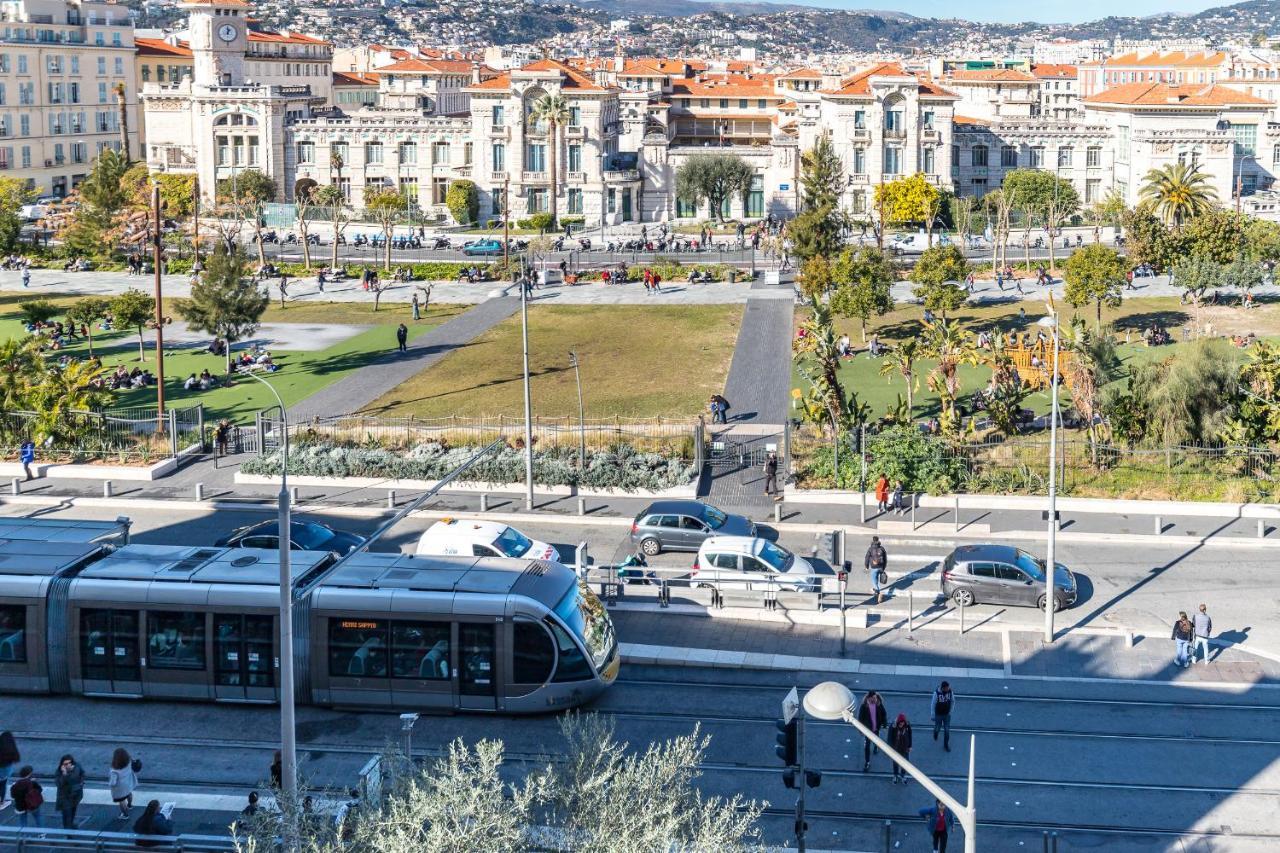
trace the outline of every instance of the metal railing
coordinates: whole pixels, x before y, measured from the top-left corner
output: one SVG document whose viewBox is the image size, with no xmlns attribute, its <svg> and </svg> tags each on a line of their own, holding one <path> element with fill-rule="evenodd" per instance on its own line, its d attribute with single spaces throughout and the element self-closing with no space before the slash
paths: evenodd
<svg viewBox="0 0 1280 853">
<path fill-rule="evenodd" d="M 43 456 L 144 458 L 159 460 L 176 456 L 184 449 L 203 442 L 203 407 L 198 406 L 167 410 L 163 422 L 157 418 L 157 410 L 152 407 L 131 407 L 98 411 L 68 411 L 50 423 L 41 413 L 21 410 L 0 411 L 0 453 L 15 454 L 22 443 L 39 431 L 54 436 L 48 444 L 42 442 L 39 452 Z"/>
<path fill-rule="evenodd" d="M 0 848 L 18 853 L 71 850 L 109 851 L 116 850 L 137 850 L 139 838 L 155 849 L 183 853 L 219 853 L 236 850 L 235 840 L 229 835 L 221 836 L 186 834 L 171 836 L 142 836 L 129 832 L 85 830 L 71 830 L 43 827 L 0 826 Z"/>
</svg>

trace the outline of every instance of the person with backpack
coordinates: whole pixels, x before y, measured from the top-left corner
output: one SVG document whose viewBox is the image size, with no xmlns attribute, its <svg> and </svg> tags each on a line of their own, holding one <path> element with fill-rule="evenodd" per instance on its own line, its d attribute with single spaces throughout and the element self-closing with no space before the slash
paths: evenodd
<svg viewBox="0 0 1280 853">
<path fill-rule="evenodd" d="M 67 829 L 75 829 L 76 812 L 84 796 L 84 772 L 71 755 L 67 754 L 60 759 L 58 770 L 55 775 L 56 795 L 55 807 L 62 816 L 62 828 Z"/>
<path fill-rule="evenodd" d="M 872 690 L 867 693 L 858 709 L 858 720 L 866 727 L 878 735 L 888 724 L 888 713 L 880 696 L 876 691 Z M 870 757 L 877 748 L 873 744 L 870 738 L 864 736 L 864 764 L 863 773 L 868 772 L 870 768 Z"/>
<path fill-rule="evenodd" d="M 133 793 L 137 785 L 137 774 L 141 769 L 141 762 L 131 757 L 125 748 L 116 748 L 112 756 L 108 778 L 108 784 L 112 800 L 116 803 L 120 810 L 117 820 L 127 820 L 132 809 Z"/>
<path fill-rule="evenodd" d="M 881 583 L 887 582 L 886 568 L 887 564 L 887 553 L 877 536 L 872 536 L 870 544 L 865 556 L 864 563 L 865 567 L 869 572 L 873 591 L 876 596 L 876 603 L 882 603 L 884 599 Z"/>
<path fill-rule="evenodd" d="M 6 730 L 0 733 L 0 807 L 7 803 L 7 784 L 14 767 L 22 760 L 14 737 L 11 731 Z"/>
<path fill-rule="evenodd" d="M 909 760 L 912 743 L 912 728 L 905 714 L 900 713 L 893 726 L 889 729 L 887 739 L 889 746 L 903 758 Z M 892 783 L 901 782 L 906 785 L 908 778 L 908 773 L 895 761 L 892 770 L 893 774 Z"/>
<path fill-rule="evenodd" d="M 944 750 L 949 752 L 950 724 L 951 711 L 954 705 L 954 696 L 948 681 L 942 681 L 938 688 L 934 691 L 931 703 L 931 719 L 934 723 L 933 738 L 936 742 L 940 729 L 943 733 Z"/>
<path fill-rule="evenodd" d="M 946 853 L 949 832 L 954 828 L 954 816 L 941 800 L 935 800 L 935 805 L 919 810 L 918 814 L 925 819 L 927 831 L 929 832 L 932 844 L 931 850 L 935 853 Z"/>
<path fill-rule="evenodd" d="M 1185 612 L 1180 612 L 1179 618 L 1174 624 L 1171 637 L 1175 642 L 1175 664 L 1184 668 L 1190 665 L 1190 650 L 1195 634 L 1193 625 Z"/>
<path fill-rule="evenodd" d="M 171 821 L 162 813 L 160 801 L 152 799 L 147 805 L 143 815 L 134 823 L 133 830 L 136 836 L 170 836 L 174 835 Z M 138 848 L 148 848 L 162 846 L 163 842 L 145 839 L 140 837 L 134 842 Z"/>
<path fill-rule="evenodd" d="M 33 768 L 29 765 L 21 768 L 19 772 L 19 780 L 12 785 L 11 794 L 15 811 L 19 816 L 20 826 L 26 827 L 30 819 L 34 819 L 34 823 L 38 827 L 42 826 L 39 810 L 44 801 L 42 788 L 33 775 Z"/>
<path fill-rule="evenodd" d="M 778 460 L 776 453 L 770 452 L 764 465 L 765 483 L 765 494 L 772 497 L 778 490 L 777 480 Z"/>
</svg>

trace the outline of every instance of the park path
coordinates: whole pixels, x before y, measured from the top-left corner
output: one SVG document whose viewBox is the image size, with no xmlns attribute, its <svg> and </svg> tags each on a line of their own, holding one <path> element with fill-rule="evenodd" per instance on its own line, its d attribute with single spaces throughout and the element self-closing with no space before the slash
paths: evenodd
<svg viewBox="0 0 1280 853">
<path fill-rule="evenodd" d="M 517 311 L 520 305 L 519 296 L 503 296 L 490 299 L 418 337 L 408 344 L 407 353 L 400 353 L 395 349 L 395 329 L 387 328 L 387 352 L 344 378 L 320 390 L 291 408 L 290 414 L 293 419 L 306 419 L 358 412 L 403 382 L 435 364 L 451 352 L 468 343 Z"/>
</svg>

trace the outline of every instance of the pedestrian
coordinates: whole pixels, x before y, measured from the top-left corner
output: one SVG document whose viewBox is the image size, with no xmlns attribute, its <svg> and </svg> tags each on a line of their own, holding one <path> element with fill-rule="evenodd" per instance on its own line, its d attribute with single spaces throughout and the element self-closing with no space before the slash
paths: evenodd
<svg viewBox="0 0 1280 853">
<path fill-rule="evenodd" d="M 407 352 L 407 342 L 408 330 L 404 323 L 400 323 L 396 331 L 396 335 L 399 352 Z"/>
<path fill-rule="evenodd" d="M 905 715 L 900 713 L 894 724 L 889 730 L 887 739 L 889 746 L 905 760 L 909 760 L 912 743 L 912 728 Z M 904 769 L 895 761 L 892 770 L 894 783 L 900 782 L 907 784 L 908 775 Z"/>
<path fill-rule="evenodd" d="M 116 748 L 112 756 L 108 778 L 108 785 L 112 799 L 120 809 L 117 820 L 127 820 L 132 809 L 133 793 L 137 785 L 137 774 L 141 768 L 141 761 L 133 760 L 125 748 Z"/>
<path fill-rule="evenodd" d="M 935 805 L 919 810 L 918 814 L 925 819 L 927 829 L 930 835 L 933 853 L 946 853 L 948 834 L 954 827 L 954 817 L 941 800 L 935 800 Z"/>
<path fill-rule="evenodd" d="M 905 515 L 907 511 L 903 493 L 902 484 L 900 480 L 894 482 L 890 500 L 890 506 L 895 515 Z"/>
<path fill-rule="evenodd" d="M 224 456 L 228 455 L 228 448 L 231 425 L 228 419 L 224 418 L 219 421 L 215 431 L 216 454 L 219 456 Z"/>
<path fill-rule="evenodd" d="M 24 827 L 28 825 L 29 820 L 33 820 L 37 827 L 42 826 L 39 810 L 44 801 L 42 788 L 33 775 L 33 769 L 30 765 L 22 767 L 19 771 L 19 780 L 12 785 L 11 794 L 15 811 L 19 816 L 20 826 Z"/>
<path fill-rule="evenodd" d="M 288 278 L 286 274 L 282 272 L 280 276 L 279 284 L 279 288 L 281 303 L 282 307 L 284 305 L 288 295 L 287 291 L 288 283 Z"/>
<path fill-rule="evenodd" d="M 282 779 L 283 775 L 281 750 L 274 750 L 273 759 L 270 769 L 270 776 L 271 784 L 274 789 L 279 790 L 282 786 Z"/>
<path fill-rule="evenodd" d="M 730 404 L 723 395 L 715 394 L 712 399 L 717 403 L 717 407 L 719 418 L 719 423 L 723 424 L 727 424 L 727 413 L 730 408 Z"/>
<path fill-rule="evenodd" d="M 25 289 L 29 287 L 31 275 L 29 267 L 24 267 L 22 273 L 22 285 Z"/>
<path fill-rule="evenodd" d="M 887 727 L 887 712 L 882 699 L 876 691 L 872 690 L 867 693 L 858 710 L 858 719 L 867 728 L 879 735 L 881 731 Z M 863 773 L 868 772 L 870 768 L 870 757 L 877 748 L 873 744 L 870 738 L 864 736 L 864 764 Z"/>
<path fill-rule="evenodd" d="M 711 414 L 713 424 L 720 424 L 720 409 L 718 401 L 715 395 L 712 395 L 709 399 L 708 407 Z"/>
<path fill-rule="evenodd" d="M 27 481 L 33 480 L 33 476 L 30 466 L 34 461 L 35 457 L 35 446 L 32 439 L 28 438 L 20 445 L 19 460 L 24 470 Z"/>
<path fill-rule="evenodd" d="M 654 293 L 661 293 L 660 287 L 661 277 L 658 273 L 654 272 L 651 276 L 651 280 L 652 288 Z"/>
<path fill-rule="evenodd" d="M 412 310 L 412 318 L 415 322 L 420 321 L 421 317 L 420 310 L 420 303 L 416 291 L 413 295 L 411 304 Z"/>
<path fill-rule="evenodd" d="M 949 752 L 950 726 L 950 719 L 954 701 L 954 696 L 948 681 L 942 681 L 939 686 L 934 692 L 931 702 L 931 719 L 934 723 L 933 738 L 937 742 L 940 729 L 943 735 L 944 750 Z"/>
<path fill-rule="evenodd" d="M 772 496 L 778 491 L 777 482 L 778 459 L 776 453 L 770 451 L 764 465 L 765 483 L 765 495 Z"/>
<path fill-rule="evenodd" d="M 14 767 L 22 760 L 12 731 L 6 730 L 0 733 L 0 809 L 8 802 L 6 798 L 8 780 Z"/>
<path fill-rule="evenodd" d="M 1194 638 L 1194 627 L 1185 612 L 1180 612 L 1179 617 L 1172 630 L 1172 639 L 1176 642 L 1174 663 L 1185 668 L 1190 665 L 1190 648 Z"/>
<path fill-rule="evenodd" d="M 864 562 L 865 568 L 869 571 L 872 587 L 876 597 L 877 603 L 883 602 L 884 598 L 881 585 L 887 581 L 887 575 L 885 570 L 887 565 L 887 554 L 877 535 L 872 537 L 870 544 L 865 556 Z"/>
<path fill-rule="evenodd" d="M 1209 663 L 1210 647 L 1210 639 L 1212 635 L 1212 619 L 1207 613 L 1207 606 L 1202 602 L 1192 620 L 1194 632 L 1195 651 L 1201 652 L 1203 664 Z M 1194 659 L 1194 650 L 1190 657 Z"/>
<path fill-rule="evenodd" d="M 888 508 L 889 482 L 887 476 L 882 473 L 877 480 L 875 486 L 875 495 L 878 511 L 883 514 Z"/>
<path fill-rule="evenodd" d="M 325 292 L 326 276 L 325 271 L 322 267 L 319 271 L 317 276 L 318 292 L 323 293 Z"/>
<path fill-rule="evenodd" d="M 247 817 L 253 817 L 259 812 L 259 796 L 257 791 L 251 791 L 248 795 L 248 805 L 242 810 L 241 815 Z"/>
<path fill-rule="evenodd" d="M 1002 272 L 998 269 L 995 273 L 995 280 L 999 291 L 1003 292 L 1004 288 L 1004 278 Z"/>
<path fill-rule="evenodd" d="M 148 804 L 142 816 L 134 823 L 133 830 L 136 836 L 173 836 L 173 827 L 171 822 L 162 811 L 160 801 L 152 799 Z M 135 843 L 137 847 L 146 848 L 163 846 L 163 842 L 139 838 Z"/>
<path fill-rule="evenodd" d="M 62 755 L 55 778 L 56 790 L 55 807 L 62 816 L 62 828 L 67 829 L 76 829 L 76 813 L 79 805 L 83 799 L 85 773 L 70 754 Z"/>
</svg>

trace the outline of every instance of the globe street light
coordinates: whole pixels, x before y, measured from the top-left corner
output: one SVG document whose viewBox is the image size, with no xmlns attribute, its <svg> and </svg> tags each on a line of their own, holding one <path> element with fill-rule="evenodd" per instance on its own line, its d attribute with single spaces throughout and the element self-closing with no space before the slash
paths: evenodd
<svg viewBox="0 0 1280 853">
<path fill-rule="evenodd" d="M 843 683 L 828 681 L 819 684 L 805 694 L 801 705 L 808 714 L 820 720 L 831 721 L 841 720 L 852 725 L 886 755 L 914 778 L 957 816 L 965 833 L 964 853 L 976 853 L 976 813 L 974 806 L 975 736 L 971 734 L 967 793 L 968 806 L 962 804 L 907 760 L 895 751 L 874 732 L 858 721 L 854 695 Z"/>
<path fill-rule="evenodd" d="M 1051 413 L 1049 459 L 1048 504 L 1048 535 L 1046 556 L 1044 606 L 1045 614 L 1043 642 L 1052 643 L 1054 639 L 1054 613 L 1056 605 L 1055 583 L 1056 569 L 1055 557 L 1057 524 L 1056 501 L 1056 481 L 1057 459 L 1056 438 L 1058 418 L 1060 337 L 1057 312 L 1050 306 L 1051 313 L 1037 321 L 1039 326 L 1051 329 L 1053 344 L 1053 356 L 1051 382 Z"/>
</svg>

